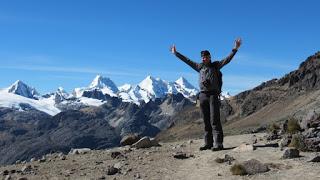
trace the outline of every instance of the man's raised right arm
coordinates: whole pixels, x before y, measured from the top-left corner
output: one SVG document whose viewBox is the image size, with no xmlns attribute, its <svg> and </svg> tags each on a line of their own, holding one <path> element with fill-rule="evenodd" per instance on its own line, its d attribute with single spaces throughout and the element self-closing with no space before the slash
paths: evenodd
<svg viewBox="0 0 320 180">
<path fill-rule="evenodd" d="M 176 51 L 175 45 L 174 44 L 171 48 L 171 52 L 177 57 L 187 64 L 192 68 L 198 72 L 200 71 L 200 64 L 197 63 L 191 60 L 183 55 Z"/>
</svg>

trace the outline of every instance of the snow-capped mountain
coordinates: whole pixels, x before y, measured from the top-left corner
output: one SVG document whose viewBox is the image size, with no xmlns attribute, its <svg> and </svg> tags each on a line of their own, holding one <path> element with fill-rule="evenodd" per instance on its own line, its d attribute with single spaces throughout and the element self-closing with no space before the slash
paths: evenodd
<svg viewBox="0 0 320 180">
<path fill-rule="evenodd" d="M 54 97 L 55 103 L 59 103 L 63 101 L 68 99 L 69 98 L 73 96 L 69 94 L 61 87 L 60 86 L 54 94 Z"/>
<path fill-rule="evenodd" d="M 229 92 L 222 92 L 220 98 L 221 100 L 228 99 L 232 97 Z"/>
<path fill-rule="evenodd" d="M 128 84 L 125 84 L 119 87 L 118 88 L 120 92 L 128 92 L 132 89 L 132 85 Z"/>
<path fill-rule="evenodd" d="M 150 99 L 155 98 L 160 98 L 164 96 L 168 91 L 168 83 L 158 78 L 156 79 L 151 76 L 147 76 L 144 80 L 139 83 L 139 86 L 141 90 L 141 95 L 146 96 L 144 97 Z"/>
<path fill-rule="evenodd" d="M 110 95 L 112 97 L 116 97 L 119 90 L 118 88 L 112 80 L 106 77 L 100 76 L 102 75 L 97 75 L 94 79 L 89 86 L 90 87 L 75 88 L 73 94 L 75 97 L 79 97 L 78 98 L 83 96 L 83 92 L 86 91 L 95 91 L 99 90 L 100 91 L 104 94 Z"/>
<path fill-rule="evenodd" d="M 16 81 L 16 82 L 12 84 L 8 89 L 7 87 L 7 92 L 10 93 L 15 94 L 28 98 L 37 99 L 39 95 L 35 88 L 31 87 L 30 87 L 23 82 L 19 80 Z"/>
<path fill-rule="evenodd" d="M 124 102 L 131 102 L 140 105 L 142 101 L 146 103 L 157 98 L 164 98 L 168 94 L 176 94 L 180 93 L 187 98 L 191 98 L 197 94 L 198 90 L 191 85 L 187 80 L 181 77 L 176 82 L 168 82 L 161 79 L 148 76 L 137 85 L 124 84 L 118 88 L 112 80 L 106 77 L 99 75 L 97 75 L 88 87 L 75 88 L 71 94 L 67 93 L 62 87 L 59 87 L 56 92 L 46 94 L 42 96 L 33 88 L 27 85 L 21 81 L 17 81 L 9 87 L 1 91 L 2 95 L 2 99 L 0 99 L 0 107 L 12 107 L 23 110 L 26 103 L 29 106 L 52 115 L 53 115 L 67 109 L 77 109 L 78 107 L 89 106 L 98 106 L 106 102 L 113 97 L 118 97 Z M 15 96 L 12 95 L 8 96 L 8 100 L 6 100 L 4 93 L 10 94 L 14 94 Z M 22 107 L 19 102 L 21 99 Z M 40 106 L 46 106 L 43 108 Z"/>
<path fill-rule="evenodd" d="M 174 86 L 175 84 L 175 87 L 179 93 L 183 94 L 185 97 L 196 96 L 199 91 L 184 78 L 182 77 L 179 78 L 179 79 L 175 81 Z"/>
<path fill-rule="evenodd" d="M 52 98 L 45 99 L 45 98 L 37 100 L 35 99 L 24 97 L 24 96 L 11 93 L 4 91 L 0 91 L 0 107 L 5 107 L 12 108 L 20 110 L 36 109 L 40 111 L 44 112 L 50 115 L 54 115 L 60 112 L 62 110 L 60 110 L 54 106 L 54 102 Z"/>
<path fill-rule="evenodd" d="M 146 102 L 146 103 L 157 98 L 162 98 L 166 96 L 168 94 L 175 94 L 179 93 L 183 94 L 184 97 L 189 98 L 193 97 L 194 95 L 195 97 L 198 92 L 198 90 L 190 84 L 187 80 L 182 77 L 177 80 L 178 81 L 173 82 L 169 82 L 162 80 L 159 78 L 155 78 L 149 75 L 137 85 L 136 86 L 132 86 L 126 85 L 119 87 L 120 91 L 118 94 L 121 99 L 126 102 L 132 102 L 138 104 L 142 101 Z"/>
<path fill-rule="evenodd" d="M 116 96 L 117 92 L 119 91 L 117 87 L 114 82 L 110 79 L 106 77 L 100 76 L 102 75 L 97 75 L 92 82 L 89 87 L 91 89 L 99 89 L 105 94 L 107 94 L 111 96 Z"/>
</svg>

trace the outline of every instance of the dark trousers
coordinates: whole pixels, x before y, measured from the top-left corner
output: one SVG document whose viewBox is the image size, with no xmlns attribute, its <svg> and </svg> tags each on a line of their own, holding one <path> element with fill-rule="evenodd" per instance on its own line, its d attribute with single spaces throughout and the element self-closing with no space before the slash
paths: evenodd
<svg viewBox="0 0 320 180">
<path fill-rule="evenodd" d="M 219 97 L 217 93 L 202 93 L 202 91 L 199 95 L 200 105 L 201 112 L 203 117 L 205 128 L 205 145 L 210 146 L 216 147 L 224 145 L 223 144 L 223 132 L 220 120 L 220 101 Z"/>
</svg>

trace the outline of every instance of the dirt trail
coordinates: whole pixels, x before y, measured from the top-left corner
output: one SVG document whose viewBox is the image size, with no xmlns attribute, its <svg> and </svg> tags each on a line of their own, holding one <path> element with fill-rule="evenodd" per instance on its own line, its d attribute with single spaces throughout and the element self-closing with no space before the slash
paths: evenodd
<svg viewBox="0 0 320 180">
<path fill-rule="evenodd" d="M 3 172 L 6 170 L 10 172 L 13 170 L 18 171 L 27 165 L 31 165 L 31 171 L 27 173 L 9 173 L 12 179 L 18 179 L 22 177 L 30 179 L 100 179 L 130 180 L 134 179 L 155 180 L 202 180 L 225 179 L 237 180 L 240 179 L 251 179 L 268 180 L 272 179 L 295 180 L 307 180 L 320 179 L 320 163 L 311 163 L 306 161 L 315 153 L 301 153 L 302 157 L 293 159 L 283 160 L 280 159 L 283 153 L 278 147 L 263 147 L 264 141 L 258 141 L 258 145 L 262 146 L 253 151 L 247 152 L 237 152 L 231 149 L 215 152 L 209 151 L 199 151 L 199 146 L 203 144 L 203 139 L 191 140 L 193 141 L 182 141 L 170 143 L 162 143 L 162 147 L 155 147 L 144 149 L 132 149 L 128 147 L 116 148 L 108 150 L 97 150 L 91 151 L 86 154 L 72 155 L 67 155 L 64 160 L 54 155 L 47 157 L 45 162 L 30 162 L 26 164 L 20 164 L 0 167 L 0 179 L 5 179 Z M 231 174 L 230 169 L 231 165 L 227 163 L 218 163 L 214 161 L 217 157 L 224 158 L 225 153 L 237 159 L 232 164 L 254 158 L 264 163 L 274 163 L 277 167 L 270 170 L 269 172 L 250 176 L 235 176 Z M 253 134 L 244 135 L 230 136 L 225 138 L 225 148 L 229 148 L 237 146 L 245 142 L 251 144 Z M 195 156 L 182 160 L 173 158 L 173 154 L 181 151 Z M 119 172 L 114 175 L 107 175 L 108 166 L 112 166 L 116 164 L 121 167 Z M 122 155 L 117 158 L 112 158 L 111 154 L 115 151 L 119 151 Z M 258 140 L 265 134 L 255 134 Z"/>
<path fill-rule="evenodd" d="M 308 179 L 320 179 L 320 163 L 308 163 L 306 162 L 313 153 L 301 153 L 302 157 L 297 159 L 283 160 L 280 159 L 283 153 L 280 148 L 270 147 L 265 147 L 265 143 L 261 142 L 256 145 L 258 146 L 262 146 L 251 152 L 236 152 L 231 149 L 217 152 L 207 151 L 198 151 L 198 146 L 201 146 L 201 141 L 197 141 L 192 145 L 192 149 L 195 153 L 195 158 L 191 158 L 183 161 L 183 162 L 178 168 L 177 172 L 170 177 L 173 179 L 199 180 L 226 179 L 236 180 L 241 179 L 264 179 L 268 180 L 273 179 L 295 180 Z M 236 159 L 236 162 L 240 162 L 254 158 L 264 163 L 271 163 L 278 164 L 279 167 L 266 173 L 249 176 L 233 176 L 230 171 L 231 166 L 226 163 L 219 164 L 214 161 L 217 157 L 224 158 L 225 153 L 226 154 L 230 155 Z M 244 142 L 250 143 L 253 135 L 246 135 L 230 136 L 225 138 L 225 148 L 229 148 L 240 145 Z M 264 134 L 257 134 L 256 137 L 263 137 Z"/>
</svg>

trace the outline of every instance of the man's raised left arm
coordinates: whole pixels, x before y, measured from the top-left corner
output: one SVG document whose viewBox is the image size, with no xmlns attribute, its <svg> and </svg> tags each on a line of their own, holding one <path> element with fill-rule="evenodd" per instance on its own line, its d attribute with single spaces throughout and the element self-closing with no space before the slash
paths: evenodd
<svg viewBox="0 0 320 180">
<path fill-rule="evenodd" d="M 235 44 L 234 48 L 233 48 L 231 53 L 225 58 L 219 62 L 220 66 L 220 69 L 231 61 L 234 56 L 237 52 L 240 47 L 242 42 L 241 38 L 239 38 L 235 40 Z"/>
</svg>

